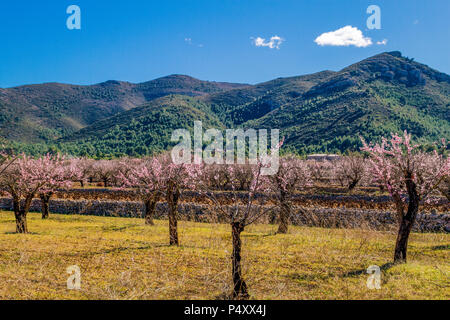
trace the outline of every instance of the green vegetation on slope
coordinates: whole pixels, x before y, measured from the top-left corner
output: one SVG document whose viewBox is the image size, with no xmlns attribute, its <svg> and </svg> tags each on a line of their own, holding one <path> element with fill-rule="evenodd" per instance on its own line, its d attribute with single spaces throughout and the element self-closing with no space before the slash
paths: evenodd
<svg viewBox="0 0 450 320">
<path fill-rule="evenodd" d="M 0 89 L 0 136 L 14 142 L 31 143 L 41 142 L 51 143 L 57 139 L 79 130 L 90 124 L 143 104 L 154 99 L 173 94 L 181 94 L 189 96 L 198 96 L 215 93 L 246 86 L 247 85 L 202 81 L 185 75 L 173 75 L 138 84 L 118 81 L 109 81 L 99 84 L 88 86 L 82 86 L 54 83 L 31 85 L 5 89 Z"/>
<path fill-rule="evenodd" d="M 425 104 L 421 104 L 421 98 L 430 96 L 423 95 L 420 89 L 403 88 L 401 89 L 394 85 L 377 80 L 361 88 L 351 88 L 328 95 L 319 95 L 301 101 L 301 103 L 283 106 L 259 119 L 245 123 L 244 127 L 280 128 L 286 139 L 286 145 L 300 153 L 325 152 L 335 153 L 350 150 L 358 150 L 361 145 L 360 135 L 369 141 L 378 140 L 382 136 L 389 137 L 391 132 L 401 132 L 405 130 L 413 134 L 416 141 L 424 144 L 433 142 L 443 137 L 450 138 L 450 122 L 441 114 L 445 108 L 427 108 Z M 410 96 L 416 98 L 409 101 L 402 100 L 411 90 L 416 92 Z M 395 95 L 400 89 L 406 95 L 401 95 L 401 99 L 396 99 Z"/>
<path fill-rule="evenodd" d="M 222 124 L 206 105 L 192 98 L 184 96 L 172 95 L 154 101 L 150 103 L 96 123 L 96 130 L 94 134 L 87 129 L 82 130 L 59 145 L 61 152 L 84 156 L 89 155 L 97 157 L 111 156 L 118 157 L 126 155 L 132 156 L 147 155 L 163 151 L 176 144 L 171 141 L 172 131 L 176 129 L 189 129 L 192 133 L 194 121 L 202 121 L 204 128 L 222 128 Z"/>
<path fill-rule="evenodd" d="M 63 139 L 51 141 L 47 144 L 13 144 L 14 149 L 36 154 L 45 151 L 61 151 L 79 155 L 87 155 L 99 157 L 125 155 L 135 156 L 158 152 L 169 147 L 171 133 L 178 128 L 192 128 L 194 120 L 204 121 L 204 127 L 229 128 L 279 129 L 286 138 L 284 149 L 301 154 L 319 152 L 338 153 L 350 150 L 359 150 L 361 136 L 370 141 L 379 140 L 381 136 L 389 136 L 391 132 L 409 131 L 418 143 L 429 144 L 443 137 L 450 140 L 450 76 L 403 57 L 398 51 L 376 55 L 350 66 L 338 72 L 326 71 L 304 76 L 278 79 L 253 86 L 240 87 L 220 92 L 215 92 L 195 97 L 174 96 L 168 99 L 161 98 L 153 100 L 145 105 L 96 122 L 74 134 L 69 134 Z M 54 133 L 48 129 L 43 134 L 50 136 Z"/>
</svg>

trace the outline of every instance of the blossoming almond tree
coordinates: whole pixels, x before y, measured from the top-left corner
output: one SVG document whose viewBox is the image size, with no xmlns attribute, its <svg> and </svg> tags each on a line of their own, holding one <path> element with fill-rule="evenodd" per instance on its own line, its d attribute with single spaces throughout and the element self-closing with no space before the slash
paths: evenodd
<svg viewBox="0 0 450 320">
<path fill-rule="evenodd" d="M 94 176 L 103 182 L 104 188 L 109 187 L 112 181 L 115 177 L 117 173 L 118 166 L 118 162 L 114 160 L 96 160 L 92 165 L 92 171 Z"/>
<path fill-rule="evenodd" d="M 319 186 L 324 183 L 328 184 L 330 183 L 332 179 L 334 174 L 332 174 L 334 167 L 332 163 L 330 161 L 326 160 L 321 161 L 315 160 L 307 160 L 306 163 L 308 167 L 308 171 L 313 181 L 316 186 Z"/>
<path fill-rule="evenodd" d="M 383 184 L 393 198 L 396 205 L 399 223 L 399 228 L 394 255 L 394 263 L 406 262 L 407 258 L 407 246 L 410 233 L 418 212 L 420 203 L 429 200 L 430 193 L 437 188 L 444 178 L 450 174 L 450 158 L 446 158 L 437 152 L 427 153 L 420 150 L 418 145 L 411 145 L 411 136 L 405 131 L 403 136 L 393 134 L 390 140 L 383 138 L 381 144 L 368 144 L 362 139 L 364 145 L 362 150 L 368 152 L 370 156 L 371 171 L 376 182 Z M 444 147 L 446 142 L 443 140 Z"/>
<path fill-rule="evenodd" d="M 292 156 L 285 156 L 287 157 L 280 158 L 279 169 L 276 174 L 268 177 L 270 182 L 271 190 L 275 195 L 280 211 L 279 218 L 280 222 L 278 230 L 278 233 L 287 233 L 288 229 L 289 220 L 291 216 L 292 198 L 295 192 L 304 188 L 312 185 L 311 175 L 310 175 L 308 166 L 304 161 Z"/>
<path fill-rule="evenodd" d="M 144 216 L 146 225 L 155 225 L 153 220 L 157 203 L 163 195 L 163 191 L 165 188 L 165 181 L 163 173 L 163 164 L 158 157 L 144 159 L 143 161 L 137 162 L 132 159 L 122 160 L 121 163 L 122 170 L 118 173 L 118 178 L 124 188 L 134 188 L 142 200 L 145 208 Z"/>
<path fill-rule="evenodd" d="M 55 191 L 62 189 L 68 189 L 72 187 L 74 181 L 78 181 L 82 180 L 83 174 L 76 162 L 69 160 L 67 160 L 63 157 L 59 155 L 48 155 L 35 161 L 40 161 L 39 170 L 42 170 L 42 174 L 47 179 L 42 187 L 39 191 L 39 196 L 41 200 L 42 210 L 42 219 L 47 219 L 49 216 L 49 201 Z"/>
<path fill-rule="evenodd" d="M 80 183 L 81 187 L 85 187 L 85 183 L 88 179 L 92 179 L 93 171 L 93 166 L 96 160 L 84 158 L 74 158 L 69 161 L 77 168 L 78 172 L 78 180 L 76 180 Z M 76 182 L 75 179 L 74 182 Z"/>
<path fill-rule="evenodd" d="M 209 164 L 211 165 L 201 167 L 203 171 L 202 174 L 202 178 L 204 182 L 209 188 L 211 190 L 225 190 L 230 189 L 230 180 L 227 174 L 226 166 L 219 164 Z"/>
<path fill-rule="evenodd" d="M 199 166 L 192 164 L 174 164 L 169 153 L 152 158 L 147 159 L 140 164 L 135 163 L 126 165 L 122 163 L 121 168 L 122 172 L 118 174 L 119 179 L 122 183 L 122 187 L 128 187 L 135 188 L 141 196 L 145 204 L 145 214 L 146 224 L 153 224 L 153 218 L 156 205 L 160 198 L 164 197 L 168 206 L 169 230 L 169 241 L 170 245 L 179 245 L 178 232 L 178 205 L 183 189 L 194 189 Z"/>
<path fill-rule="evenodd" d="M 61 166 L 63 161 L 59 156 L 47 155 L 37 159 L 23 155 L 7 168 L 0 178 L 0 188 L 4 191 L 10 194 L 13 199 L 13 204 L 16 221 L 16 229 L 17 233 L 28 233 L 27 222 L 27 214 L 30 208 L 32 200 L 36 194 L 50 192 L 55 186 L 64 186 L 71 181 L 68 181 L 66 168 Z"/>
<path fill-rule="evenodd" d="M 197 190 L 206 196 L 211 202 L 215 210 L 211 213 L 219 215 L 226 219 L 231 224 L 232 244 L 233 248 L 232 257 L 232 274 L 233 286 L 232 299 L 248 299 L 249 295 L 246 282 L 243 278 L 241 262 L 241 253 L 242 247 L 241 234 L 247 226 L 253 223 L 271 211 L 274 207 L 267 197 L 258 196 L 261 192 L 270 192 L 270 184 L 267 176 L 261 175 L 263 164 L 259 163 L 256 165 L 247 165 L 250 169 L 243 170 L 235 165 L 222 165 L 227 172 L 226 175 L 229 180 L 230 191 L 218 194 L 215 190 L 208 190 L 209 186 L 208 182 L 200 183 L 197 184 Z M 244 185 L 246 189 L 241 189 Z M 246 179 L 245 183 L 242 182 Z"/>
<path fill-rule="evenodd" d="M 353 190 L 358 184 L 366 175 L 366 164 L 365 160 L 361 157 L 354 154 L 350 154 L 337 161 L 334 163 L 335 167 L 334 174 L 336 180 L 340 182 L 341 186 L 347 187 L 349 191 Z"/>
<path fill-rule="evenodd" d="M 178 205 L 183 189 L 195 189 L 198 177 L 200 174 L 200 166 L 193 164 L 175 164 L 169 154 L 165 154 L 160 161 L 162 161 L 163 169 L 160 171 L 164 186 L 163 191 L 168 207 L 169 229 L 170 245 L 179 245 L 178 232 Z"/>
</svg>

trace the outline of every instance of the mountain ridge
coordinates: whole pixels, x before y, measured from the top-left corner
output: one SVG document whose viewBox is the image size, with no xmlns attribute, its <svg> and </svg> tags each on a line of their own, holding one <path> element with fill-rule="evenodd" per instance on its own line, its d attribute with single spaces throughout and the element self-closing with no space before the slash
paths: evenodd
<svg viewBox="0 0 450 320">
<path fill-rule="evenodd" d="M 164 88 L 164 82 L 146 84 L 139 92 L 143 94 L 148 90 L 147 101 L 131 110 L 123 110 L 55 140 L 55 147 L 63 152 L 87 155 L 103 156 L 140 155 L 162 150 L 170 147 L 169 132 L 180 127 L 191 129 L 196 116 L 210 126 L 220 128 L 279 128 L 286 139 L 285 149 L 299 153 L 324 152 L 342 152 L 360 147 L 359 135 L 370 140 L 407 129 L 418 142 L 429 143 L 443 137 L 450 140 L 450 76 L 402 56 L 399 51 L 381 53 L 355 63 L 338 71 L 323 71 L 307 75 L 281 78 L 254 85 L 229 85 L 225 87 L 211 87 L 211 83 L 186 86 L 181 90 L 171 87 L 175 83 L 169 78 L 164 79 L 169 85 Z M 152 96 L 151 87 L 156 84 L 160 86 L 159 91 L 168 95 Z M 113 86 L 119 84 L 107 83 L 102 86 Z M 191 90 L 187 95 L 184 90 Z"/>
<path fill-rule="evenodd" d="M 203 81 L 184 75 L 171 75 L 136 84 L 124 81 L 111 80 L 93 85 L 75 85 L 52 82 L 43 84 L 24 85 L 0 90 L 0 119 L 1 137 L 17 141 L 42 142 L 56 139 L 80 129 L 97 121 L 138 106 L 157 98 L 171 94 L 181 94 L 191 96 L 198 96 L 247 86 L 247 84 L 237 84 L 222 82 Z"/>
</svg>

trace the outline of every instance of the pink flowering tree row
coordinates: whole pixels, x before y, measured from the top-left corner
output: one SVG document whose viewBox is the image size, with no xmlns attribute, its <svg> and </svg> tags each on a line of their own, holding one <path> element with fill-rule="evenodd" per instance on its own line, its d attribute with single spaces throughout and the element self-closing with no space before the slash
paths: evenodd
<svg viewBox="0 0 450 320">
<path fill-rule="evenodd" d="M 349 154 L 336 161 L 333 165 L 333 178 L 341 184 L 339 185 L 346 187 L 350 191 L 354 189 L 366 176 L 368 172 L 368 164 L 362 156 L 355 154 Z"/>
<path fill-rule="evenodd" d="M 421 204 L 431 199 L 430 195 L 448 181 L 450 170 L 449 158 L 445 157 L 443 150 L 427 153 L 411 143 L 411 137 L 405 132 L 404 136 L 393 135 L 390 140 L 383 139 L 381 144 L 364 143 L 363 151 L 368 153 L 370 159 L 364 160 L 361 156 L 350 155 L 335 163 L 327 162 L 320 164 L 308 162 L 292 156 L 280 158 L 279 169 L 274 175 L 265 176 L 261 174 L 266 165 L 264 159 L 256 164 L 226 165 L 194 165 L 173 163 L 169 153 L 152 158 L 111 160 L 66 159 L 58 155 L 47 155 L 36 159 L 23 155 L 16 158 L 0 155 L 0 190 L 9 194 L 13 200 L 17 233 L 28 233 L 26 217 L 34 197 L 38 194 L 42 201 L 43 218 L 48 217 L 48 206 L 50 198 L 56 190 L 71 188 L 73 181 L 83 181 L 94 176 L 103 182 L 106 187 L 114 185 L 135 190 L 140 196 L 145 208 L 144 215 L 146 224 L 152 225 L 157 203 L 163 199 L 167 203 L 169 223 L 169 245 L 179 245 L 178 232 L 178 206 L 184 190 L 196 190 L 206 197 L 212 206 L 212 213 L 224 217 L 231 226 L 233 298 L 249 298 L 248 289 L 242 273 L 242 246 L 241 235 L 246 227 L 278 208 L 280 222 L 277 233 L 286 233 L 293 214 L 292 200 L 296 192 L 311 186 L 314 179 L 330 178 L 339 180 L 350 190 L 356 187 L 362 180 L 370 178 L 389 192 L 395 203 L 398 216 L 399 228 L 394 255 L 394 262 L 406 262 L 408 238 Z"/>
<path fill-rule="evenodd" d="M 352 191 L 356 187 L 367 181 L 368 167 L 368 162 L 361 155 L 352 154 L 341 156 L 337 159 L 332 161 L 326 160 L 308 160 L 306 161 L 309 173 L 314 186 L 319 187 L 337 183 L 341 186 L 346 188 L 348 191 Z"/>
<path fill-rule="evenodd" d="M 39 194 L 43 202 L 43 218 L 48 217 L 48 201 L 55 190 L 61 188 L 69 188 L 74 177 L 78 174 L 78 170 L 60 155 L 47 155 L 36 159 L 25 155 L 21 155 L 9 166 L 4 171 L 0 177 L 0 190 L 10 195 L 13 201 L 13 205 L 16 222 L 16 233 L 28 233 L 27 219 L 27 215 L 34 197 Z"/>
<path fill-rule="evenodd" d="M 82 188 L 84 187 L 86 182 L 94 183 L 94 181 L 101 182 L 104 187 L 116 187 L 120 182 L 118 178 L 118 172 L 122 171 L 123 169 L 122 165 L 125 159 L 103 160 L 97 160 L 85 158 L 74 158 L 70 160 L 78 169 L 78 180 L 73 182 L 79 182 Z M 141 159 L 126 159 L 137 163 Z"/>
</svg>

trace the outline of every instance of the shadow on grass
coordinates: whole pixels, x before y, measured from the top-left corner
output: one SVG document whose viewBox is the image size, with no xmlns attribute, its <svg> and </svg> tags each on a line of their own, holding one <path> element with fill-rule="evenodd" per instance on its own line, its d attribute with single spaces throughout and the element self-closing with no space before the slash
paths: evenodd
<svg viewBox="0 0 450 320">
<path fill-rule="evenodd" d="M 123 252 L 129 250 L 145 250 L 150 249 L 154 246 L 148 245 L 147 246 L 135 247 L 115 247 L 115 248 L 99 250 L 99 251 L 94 254 L 103 254 L 116 253 Z"/>
<path fill-rule="evenodd" d="M 431 247 L 431 250 L 450 250 L 450 244 L 446 244 L 448 245 L 440 245 Z"/>
<path fill-rule="evenodd" d="M 181 245 L 175 246 L 177 245 L 171 245 L 167 243 L 161 244 L 163 243 L 156 243 L 158 244 L 153 244 L 153 247 L 158 248 L 171 248 L 169 247 L 178 248 L 183 248 L 186 246 Z"/>
<path fill-rule="evenodd" d="M 320 275 L 312 274 L 303 274 L 296 273 L 289 275 L 289 278 L 294 279 L 292 280 L 305 281 L 324 280 L 328 278 L 334 277 L 332 276 L 334 275 L 326 274 L 318 274 Z"/>
<path fill-rule="evenodd" d="M 339 277 L 340 278 L 346 278 L 359 276 L 363 275 L 367 273 L 367 269 L 358 269 L 360 270 L 355 270 L 344 273 L 345 274 L 339 273 L 318 274 L 301 274 L 297 273 L 289 275 L 287 276 L 290 278 L 295 280 L 304 281 L 325 280 L 331 278 Z M 386 263 L 380 267 L 380 271 L 385 271 L 389 269 L 395 265 L 392 263 Z"/>
<path fill-rule="evenodd" d="M 39 233 L 35 232 L 22 233 L 18 233 L 14 231 L 10 231 L 8 232 L 4 232 L 5 235 L 39 235 Z"/>
<path fill-rule="evenodd" d="M 121 232 L 126 230 L 130 228 L 138 227 L 142 226 L 138 224 L 127 224 L 129 225 L 121 226 L 121 227 L 113 225 L 114 226 L 102 226 L 102 231 L 105 232 Z"/>
<path fill-rule="evenodd" d="M 168 244 L 162 244 L 160 243 L 156 244 L 152 243 L 147 245 L 136 247 L 117 247 L 106 249 L 99 250 L 94 252 L 88 252 L 81 255 L 84 256 L 89 256 L 105 254 L 116 253 L 124 252 L 130 250 L 146 250 L 156 248 L 183 248 L 181 249 L 188 248 L 197 248 L 194 246 L 184 246 L 182 245 L 176 246 Z"/>
<path fill-rule="evenodd" d="M 346 278 L 347 277 L 352 277 L 361 275 L 367 273 L 367 269 L 359 269 L 361 270 L 356 270 L 348 272 L 343 274 L 342 277 Z M 386 271 L 389 269 L 394 266 L 394 264 L 390 262 L 391 263 L 387 263 L 381 266 L 380 269 L 382 271 Z"/>
<path fill-rule="evenodd" d="M 117 247 L 108 249 L 104 249 L 96 251 L 79 252 L 67 253 L 61 253 L 58 255 L 62 256 L 69 257 L 74 257 L 87 258 L 92 257 L 98 255 L 123 252 L 129 250 L 145 250 L 153 248 L 155 246 L 149 245 L 148 246 L 134 247 Z"/>
<path fill-rule="evenodd" d="M 278 234 L 275 232 L 270 232 L 266 234 L 247 234 L 249 233 L 243 234 L 240 236 L 243 238 L 257 238 L 261 237 L 262 238 L 272 236 L 274 236 Z"/>
</svg>

